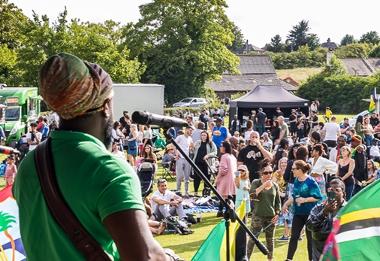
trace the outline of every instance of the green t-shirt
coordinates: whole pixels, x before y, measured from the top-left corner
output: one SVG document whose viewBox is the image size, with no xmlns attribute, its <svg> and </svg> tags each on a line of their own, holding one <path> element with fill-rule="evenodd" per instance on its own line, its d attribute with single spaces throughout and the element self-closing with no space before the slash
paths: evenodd
<svg viewBox="0 0 380 261">
<path fill-rule="evenodd" d="M 281 202 L 278 185 L 274 182 L 273 185 L 270 189 L 266 190 L 266 189 L 262 190 L 257 197 L 255 196 L 253 200 L 254 207 L 253 210 L 253 214 L 260 217 L 272 217 L 279 213 L 281 206 Z M 257 179 L 252 181 L 250 192 L 251 194 L 255 192 L 256 189 L 262 185 L 261 179 Z"/>
<path fill-rule="evenodd" d="M 106 252 L 116 260 L 120 259 L 116 246 L 102 222 L 110 214 L 124 210 L 137 209 L 145 211 L 141 196 L 140 183 L 132 168 L 124 161 L 113 156 L 98 139 L 85 133 L 65 131 L 55 131 L 51 133 L 52 141 L 52 151 L 55 170 L 59 187 L 64 198 L 79 220 L 90 234 L 96 239 Z M 34 163 L 34 150 L 26 155 L 19 168 L 14 187 L 14 195 L 19 207 L 20 228 L 21 236 L 27 256 L 28 261 L 53 260 L 85 260 L 77 250 L 52 217 L 44 201 Z"/>
</svg>

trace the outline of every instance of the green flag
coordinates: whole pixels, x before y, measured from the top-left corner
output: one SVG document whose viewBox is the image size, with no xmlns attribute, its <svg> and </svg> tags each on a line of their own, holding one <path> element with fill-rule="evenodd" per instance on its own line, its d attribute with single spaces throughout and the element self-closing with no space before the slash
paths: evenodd
<svg viewBox="0 0 380 261">
<path fill-rule="evenodd" d="M 207 261 L 211 260 L 214 261 L 222 261 L 226 260 L 226 233 L 225 220 L 223 220 L 217 224 L 203 243 L 200 247 L 195 255 L 193 256 L 192 261 Z M 236 234 L 240 224 L 236 221 L 231 223 L 229 227 L 230 235 L 229 245 L 230 253 L 230 260 L 234 260 L 235 254 L 235 244 Z M 244 215 L 245 215 L 246 203 L 247 202 L 243 201 L 236 211 L 240 219 L 243 219 Z"/>
<path fill-rule="evenodd" d="M 329 261 L 339 260 L 344 261 L 380 260 L 380 180 L 377 180 L 376 182 L 360 192 L 351 199 L 346 206 L 341 209 L 337 216 L 337 219 L 334 223 L 333 231 L 329 236 L 326 242 L 322 261 Z"/>
<path fill-rule="evenodd" d="M 195 255 L 193 256 L 192 261 L 197 261 L 216 260 L 220 260 L 220 252 L 221 244 L 223 243 L 223 239 L 225 232 L 225 220 L 223 220 L 218 224 L 216 225 L 207 238 L 200 247 Z"/>
</svg>

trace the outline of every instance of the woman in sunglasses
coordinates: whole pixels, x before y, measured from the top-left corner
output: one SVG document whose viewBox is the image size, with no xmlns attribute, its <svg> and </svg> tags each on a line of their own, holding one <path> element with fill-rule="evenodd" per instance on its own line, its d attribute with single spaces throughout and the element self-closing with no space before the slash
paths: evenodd
<svg viewBox="0 0 380 261">
<path fill-rule="evenodd" d="M 287 260 L 292 260 L 297 248 L 299 238 L 302 229 L 306 223 L 311 210 L 322 197 L 320 189 L 316 181 L 306 173 L 310 172 L 311 166 L 302 160 L 296 160 L 293 164 L 292 168 L 293 174 L 295 178 L 292 196 L 287 200 L 283 206 L 283 212 L 287 214 L 289 205 L 294 202 L 294 215 L 292 225 L 290 242 L 288 247 Z M 312 260 L 312 240 L 310 231 L 306 230 L 308 253 L 309 260 Z"/>
<path fill-rule="evenodd" d="M 253 181 L 251 185 L 250 194 L 251 198 L 253 199 L 254 205 L 252 216 L 251 229 L 253 233 L 258 237 L 261 232 L 265 232 L 267 248 L 268 248 L 268 260 L 272 260 L 273 258 L 274 240 L 275 228 L 281 208 L 280 194 L 278 185 L 274 182 L 272 182 L 272 178 L 273 170 L 272 166 L 268 160 L 264 160 L 262 163 L 260 173 L 260 178 Z M 252 254 L 255 243 L 249 238 L 247 250 L 248 260 Z"/>
</svg>

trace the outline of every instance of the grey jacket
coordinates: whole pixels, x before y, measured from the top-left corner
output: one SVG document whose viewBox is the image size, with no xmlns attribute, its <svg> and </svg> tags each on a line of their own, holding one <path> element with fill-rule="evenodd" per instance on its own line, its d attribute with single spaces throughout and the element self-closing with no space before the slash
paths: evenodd
<svg viewBox="0 0 380 261">
<path fill-rule="evenodd" d="M 208 143 L 206 146 L 207 155 L 210 157 L 211 156 L 216 156 L 217 154 L 217 149 L 215 143 L 211 141 L 211 147 Z M 201 141 L 199 140 L 195 142 L 194 147 L 194 155 L 193 159 L 195 160 L 197 156 L 198 151 L 201 145 Z M 209 165 L 211 166 L 214 164 L 215 158 L 210 158 L 207 160 Z"/>
</svg>

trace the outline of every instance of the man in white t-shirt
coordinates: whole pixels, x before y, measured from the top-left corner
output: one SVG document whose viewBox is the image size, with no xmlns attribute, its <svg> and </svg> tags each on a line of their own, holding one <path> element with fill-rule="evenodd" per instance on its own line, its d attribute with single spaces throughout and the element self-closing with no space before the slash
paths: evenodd
<svg viewBox="0 0 380 261">
<path fill-rule="evenodd" d="M 331 121 L 324 124 L 324 128 L 322 130 L 323 135 L 321 136 L 324 136 L 324 141 L 327 145 L 329 148 L 333 148 L 337 146 L 337 139 L 340 134 L 340 127 L 336 122 L 336 118 L 337 117 L 333 116 L 331 117 Z"/>
<path fill-rule="evenodd" d="M 159 221 L 170 216 L 177 214 L 180 219 L 184 219 L 186 216 L 183 209 L 182 202 L 183 199 L 170 190 L 167 190 L 167 181 L 164 179 L 159 179 L 157 183 L 158 191 L 154 192 L 151 198 L 152 209 L 157 221 Z"/>
<path fill-rule="evenodd" d="M 184 180 L 185 186 L 185 194 L 184 198 L 189 196 L 189 186 L 191 170 L 191 166 L 178 150 L 176 152 L 176 179 L 177 191 L 181 192 L 181 184 L 182 180 Z M 185 130 L 184 134 L 178 136 L 175 140 L 175 141 L 180 147 L 184 152 L 187 155 L 189 155 L 190 149 L 192 146 L 193 142 L 192 137 L 191 138 L 193 129 L 191 126 L 187 126 Z"/>
<path fill-rule="evenodd" d="M 33 123 L 30 124 L 30 130 L 26 135 L 27 141 L 29 145 L 29 151 L 30 151 L 34 150 L 41 141 L 42 137 L 42 133 L 38 132 L 37 129 L 37 124 L 33 122 Z"/>
</svg>

